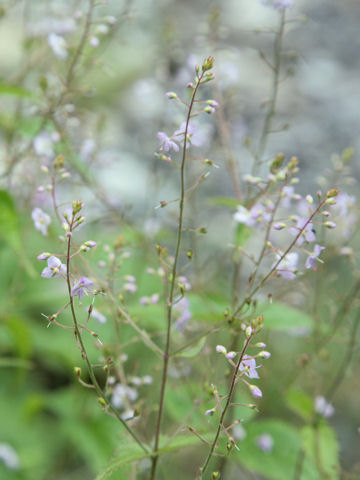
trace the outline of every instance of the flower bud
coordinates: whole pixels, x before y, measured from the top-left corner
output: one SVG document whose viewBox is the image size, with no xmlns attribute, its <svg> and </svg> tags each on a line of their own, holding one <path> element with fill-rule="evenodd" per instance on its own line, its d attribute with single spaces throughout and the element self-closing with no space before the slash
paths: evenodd
<svg viewBox="0 0 360 480">
<path fill-rule="evenodd" d="M 217 345 L 216 347 L 216 351 L 219 353 L 221 353 L 225 355 L 226 355 L 227 351 L 227 350 L 224 346 L 220 345 Z"/>
<path fill-rule="evenodd" d="M 324 223 L 324 227 L 325 226 L 330 229 L 336 228 L 336 223 L 331 221 L 328 221 Z"/>
<path fill-rule="evenodd" d="M 51 255 L 52 254 L 48 252 L 44 252 L 40 254 L 37 258 L 37 260 L 43 261 L 41 260 L 47 260 Z"/>
<path fill-rule="evenodd" d="M 326 197 L 329 198 L 336 197 L 338 195 L 339 191 L 338 189 L 333 189 L 329 190 L 326 194 Z"/>
<path fill-rule="evenodd" d="M 252 395 L 256 398 L 260 398 L 262 397 L 262 393 L 260 389 L 257 386 L 253 385 L 249 385 L 249 388 Z"/>
<path fill-rule="evenodd" d="M 271 354 L 270 352 L 266 351 L 261 351 L 260 353 L 259 351 L 258 357 L 260 357 L 266 359 L 270 358 Z"/>
<path fill-rule="evenodd" d="M 253 332 L 251 326 L 247 326 L 249 327 L 246 327 L 245 332 L 245 334 L 247 338 L 251 337 L 251 336 Z"/>
<path fill-rule="evenodd" d="M 214 407 L 213 409 L 210 409 L 205 412 L 205 415 L 210 416 L 214 415 L 215 411 Z"/>
<path fill-rule="evenodd" d="M 202 67 L 202 72 L 205 72 L 212 69 L 213 68 L 214 58 L 215 57 L 210 56 L 203 62 Z"/>
</svg>

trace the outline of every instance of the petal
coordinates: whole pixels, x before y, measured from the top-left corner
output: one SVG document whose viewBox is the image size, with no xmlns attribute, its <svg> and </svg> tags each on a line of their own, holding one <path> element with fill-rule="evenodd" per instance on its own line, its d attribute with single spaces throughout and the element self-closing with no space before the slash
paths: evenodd
<svg viewBox="0 0 360 480">
<path fill-rule="evenodd" d="M 57 268 L 61 266 L 61 262 L 57 257 L 53 256 L 51 256 L 48 260 L 48 267 L 53 268 Z"/>
<path fill-rule="evenodd" d="M 41 274 L 41 277 L 46 278 L 52 278 L 53 274 L 53 270 L 52 272 L 51 268 L 47 267 L 44 269 L 43 270 Z"/>
</svg>

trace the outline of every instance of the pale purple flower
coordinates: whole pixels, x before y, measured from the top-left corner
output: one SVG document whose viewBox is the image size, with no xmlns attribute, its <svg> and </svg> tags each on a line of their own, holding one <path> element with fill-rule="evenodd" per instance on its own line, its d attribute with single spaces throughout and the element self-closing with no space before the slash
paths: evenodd
<svg viewBox="0 0 360 480">
<path fill-rule="evenodd" d="M 290 228 L 290 232 L 293 236 L 297 236 L 302 230 L 301 236 L 298 238 L 297 243 L 298 245 L 302 245 L 303 241 L 304 243 L 304 239 L 308 242 L 312 242 L 316 241 L 316 236 L 313 230 L 313 228 L 314 228 L 312 223 L 307 223 L 309 219 L 300 217 L 301 218 L 298 218 L 296 227 Z"/>
<path fill-rule="evenodd" d="M 100 43 L 99 39 L 95 36 L 94 36 L 90 38 L 89 43 L 93 48 L 97 48 L 98 47 Z"/>
<path fill-rule="evenodd" d="M 308 256 L 305 267 L 308 269 L 312 268 L 315 272 L 317 270 L 316 261 L 316 260 L 319 256 L 322 253 L 320 252 L 326 248 L 317 244 L 316 244 L 314 248 L 314 252 L 312 254 Z"/>
<path fill-rule="evenodd" d="M 80 300 L 87 292 L 92 291 L 88 288 L 94 285 L 93 284 L 93 283 L 89 278 L 85 277 L 81 277 L 79 281 L 74 285 L 71 291 L 71 296 L 76 296 L 77 294 Z"/>
<path fill-rule="evenodd" d="M 267 208 L 260 204 L 256 204 L 249 210 L 244 207 L 245 206 L 240 205 L 237 207 L 237 211 L 234 215 L 234 220 L 239 223 L 242 223 L 249 227 L 260 226 L 264 222 L 269 222 L 271 218 L 271 214 L 265 209 Z"/>
<path fill-rule="evenodd" d="M 201 131 L 196 127 L 193 123 L 189 122 L 187 132 L 187 139 L 189 140 L 187 143 L 187 148 L 189 148 L 190 144 L 198 147 L 202 146 L 205 142 L 205 138 Z M 185 133 L 186 126 L 186 122 L 183 122 L 178 130 L 174 132 L 173 137 L 177 142 L 183 142 Z"/>
<path fill-rule="evenodd" d="M 356 197 L 348 194 L 344 192 L 340 192 L 336 197 L 336 202 L 333 206 L 332 208 L 337 211 L 338 211 L 340 216 L 344 217 L 348 214 L 349 208 L 350 207 L 354 206 L 356 202 Z"/>
<path fill-rule="evenodd" d="M 66 47 L 66 43 L 65 39 L 61 36 L 56 34 L 57 33 L 50 33 L 48 37 L 48 43 L 53 52 L 58 58 L 65 59 L 67 58 L 68 54 Z"/>
<path fill-rule="evenodd" d="M 160 141 L 160 150 L 167 152 L 169 152 L 172 148 L 175 152 L 179 152 L 179 147 L 175 141 L 174 141 L 163 132 L 158 132 L 157 136 Z"/>
<path fill-rule="evenodd" d="M 293 0 L 262 0 L 262 3 L 267 6 L 270 6 L 275 9 L 281 11 L 283 11 L 293 6 Z"/>
<path fill-rule="evenodd" d="M 207 416 L 211 416 L 214 415 L 215 411 L 214 407 L 213 409 L 210 409 L 205 412 L 206 417 Z"/>
<path fill-rule="evenodd" d="M 292 186 L 284 186 L 282 190 L 282 195 L 281 206 L 286 209 L 290 208 L 291 204 L 291 200 L 297 200 L 297 201 L 301 199 L 301 196 L 295 193 L 295 188 Z"/>
<path fill-rule="evenodd" d="M 262 396 L 262 391 L 257 386 L 253 385 L 249 385 L 249 388 L 252 395 L 256 398 L 261 398 Z"/>
<path fill-rule="evenodd" d="M 87 139 L 85 139 L 81 146 L 80 152 L 80 156 L 85 160 L 88 160 L 91 156 L 95 150 L 96 146 L 96 144 L 94 140 L 89 138 Z"/>
<path fill-rule="evenodd" d="M 20 461 L 19 457 L 17 453 L 12 446 L 6 443 L 0 443 L 0 460 L 8 469 L 13 470 L 18 470 L 20 467 Z"/>
<path fill-rule="evenodd" d="M 185 297 L 183 297 L 179 302 L 174 305 L 174 309 L 178 316 L 177 320 L 175 323 L 174 328 L 179 331 L 182 332 L 184 331 L 191 318 L 191 313 L 189 308 L 190 306 L 189 300 Z"/>
<path fill-rule="evenodd" d="M 124 292 L 125 291 L 129 293 L 134 293 L 136 292 L 138 288 L 136 284 L 132 282 L 128 282 L 123 285 Z"/>
<path fill-rule="evenodd" d="M 240 371 L 245 371 L 245 375 L 249 377 L 250 378 L 259 378 L 259 376 L 256 370 L 258 368 L 259 368 L 256 364 L 256 359 L 252 358 L 247 355 L 245 355 L 239 367 Z"/>
<path fill-rule="evenodd" d="M 99 323 L 103 324 L 107 322 L 107 318 L 100 312 L 94 308 L 93 308 L 91 312 L 91 313 L 90 317 L 96 319 Z"/>
<path fill-rule="evenodd" d="M 154 304 L 158 303 L 160 297 L 159 294 L 156 293 L 152 295 L 151 294 L 150 301 L 153 305 Z"/>
<path fill-rule="evenodd" d="M 116 408 L 125 408 L 127 402 L 133 402 L 137 400 L 138 394 L 134 388 L 120 384 L 117 384 L 114 388 L 111 400 L 112 405 Z"/>
<path fill-rule="evenodd" d="M 232 428 L 232 432 L 233 436 L 236 440 L 241 441 L 245 439 L 247 435 L 247 433 L 245 429 L 242 424 L 238 424 L 233 427 Z"/>
<path fill-rule="evenodd" d="M 315 401 L 315 412 L 320 414 L 321 415 L 325 418 L 329 418 L 330 417 L 334 414 L 335 410 L 332 404 L 328 403 L 324 397 L 322 396 L 316 396 Z"/>
<path fill-rule="evenodd" d="M 60 275 L 65 276 L 66 274 L 66 265 L 62 264 L 61 262 L 58 258 L 54 256 L 50 256 L 47 261 L 47 267 L 42 271 L 41 276 L 44 278 L 54 278 L 60 276 Z"/>
<path fill-rule="evenodd" d="M 274 442 L 273 438 L 270 434 L 264 433 L 260 435 L 257 438 L 256 442 L 259 449 L 266 453 L 271 453 L 271 450 L 272 452 L 274 446 Z"/>
<path fill-rule="evenodd" d="M 296 276 L 297 267 L 298 259 L 298 254 L 294 252 L 291 252 L 286 255 L 281 261 L 277 267 L 276 272 L 281 276 L 286 279 L 294 279 Z M 277 262 L 282 256 L 281 254 L 277 254 Z"/>
<path fill-rule="evenodd" d="M 42 156 L 49 158 L 49 157 L 53 157 L 54 153 L 53 145 L 53 141 L 51 136 L 47 131 L 43 131 L 37 135 L 34 139 L 33 142 L 33 146 L 36 154 Z"/>
</svg>

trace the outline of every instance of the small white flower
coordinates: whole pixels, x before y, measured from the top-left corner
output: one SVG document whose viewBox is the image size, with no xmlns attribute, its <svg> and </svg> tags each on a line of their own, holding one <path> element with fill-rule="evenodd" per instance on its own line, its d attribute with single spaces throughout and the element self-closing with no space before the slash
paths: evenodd
<svg viewBox="0 0 360 480">
<path fill-rule="evenodd" d="M 19 469 L 20 465 L 20 463 L 19 456 L 10 444 L 2 443 L 0 445 L 0 461 L 2 461 L 8 469 L 15 470 Z"/>
<path fill-rule="evenodd" d="M 32 220 L 33 218 L 35 228 L 38 230 L 45 236 L 47 235 L 47 228 L 48 226 L 51 222 L 51 217 L 45 213 L 42 209 L 38 208 L 34 208 L 32 212 Z"/>
<path fill-rule="evenodd" d="M 325 398 L 322 396 L 316 396 L 315 401 L 315 412 L 319 413 L 321 415 L 325 418 L 329 418 L 330 417 L 334 414 L 335 410 L 332 404 L 327 402 Z"/>
<path fill-rule="evenodd" d="M 51 136 L 48 132 L 44 131 L 43 131 L 34 138 L 33 142 L 33 146 L 36 154 L 42 156 L 49 158 L 49 157 L 53 157 L 54 153 L 53 146 L 53 141 Z"/>
<path fill-rule="evenodd" d="M 66 48 L 66 43 L 65 39 L 61 36 L 54 33 L 50 33 L 48 37 L 48 43 L 50 47 L 56 56 L 62 59 L 66 59 L 68 56 L 68 52 Z"/>
</svg>

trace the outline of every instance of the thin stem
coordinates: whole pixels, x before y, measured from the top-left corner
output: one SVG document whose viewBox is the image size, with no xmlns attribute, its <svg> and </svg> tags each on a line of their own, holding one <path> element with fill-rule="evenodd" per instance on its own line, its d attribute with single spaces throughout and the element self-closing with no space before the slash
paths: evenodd
<svg viewBox="0 0 360 480">
<path fill-rule="evenodd" d="M 73 77 L 75 68 L 79 60 L 84 48 L 85 44 L 89 31 L 91 23 L 93 10 L 94 8 L 95 0 L 89 0 L 89 7 L 88 9 L 84 29 L 80 41 L 73 57 L 66 76 L 66 86 L 69 86 L 71 84 Z"/>
<path fill-rule="evenodd" d="M 236 309 L 233 315 L 234 316 L 239 313 L 248 301 L 260 290 L 273 274 L 276 270 L 279 265 L 284 259 L 286 256 L 296 244 L 298 240 L 302 234 L 305 230 L 307 226 L 324 205 L 326 201 L 326 199 L 319 203 L 319 204 L 315 211 L 313 212 L 305 223 L 289 246 L 285 251 L 279 258 L 277 262 L 273 266 L 268 273 L 258 284 L 244 300 Z"/>
<path fill-rule="evenodd" d="M 152 465 L 150 477 L 151 480 L 155 479 L 156 471 L 159 455 L 155 453 L 158 451 L 163 412 L 166 386 L 169 360 L 170 356 L 171 336 L 171 327 L 174 295 L 177 272 L 177 268 L 183 231 L 184 202 L 185 200 L 185 169 L 188 131 L 191 114 L 195 98 L 201 82 L 204 72 L 198 78 L 193 92 L 189 106 L 184 134 L 183 151 L 180 174 L 181 188 L 179 210 L 179 214 L 176 246 L 169 288 L 169 296 L 167 302 L 167 321 L 166 344 L 163 359 L 163 365 L 162 378 L 160 392 L 159 407 L 156 425 L 154 447 L 153 449 L 154 455 L 152 459 Z"/>
<path fill-rule="evenodd" d="M 340 366 L 333 380 L 326 393 L 325 397 L 329 400 L 334 396 L 336 392 L 339 388 L 344 378 L 345 373 L 351 362 L 355 350 L 356 342 L 356 337 L 357 333 L 360 323 L 360 315 L 358 315 L 353 324 L 350 334 L 346 352 L 343 361 Z"/>
<path fill-rule="evenodd" d="M 253 176 L 257 174 L 263 158 L 266 149 L 269 133 L 271 133 L 272 122 L 276 112 L 276 106 L 278 95 L 279 80 L 280 74 L 281 61 L 282 43 L 285 25 L 285 9 L 280 16 L 280 24 L 276 36 L 273 49 L 273 62 L 272 67 L 273 75 L 271 91 L 271 95 L 267 112 L 265 118 L 258 148 L 256 153 L 252 171 Z"/>
<path fill-rule="evenodd" d="M 222 429 L 225 416 L 230 405 L 233 394 L 235 389 L 237 377 L 238 372 L 242 361 L 248 346 L 252 337 L 253 336 L 249 336 L 246 340 L 235 369 L 232 379 L 229 392 L 226 403 L 221 415 L 216 433 L 210 449 L 209 453 L 201 470 L 201 476 L 203 476 L 212 457 L 217 443 L 218 438 Z"/>
<path fill-rule="evenodd" d="M 66 280 L 68 289 L 69 301 L 74 324 L 75 336 L 80 347 L 82 356 L 86 363 L 91 381 L 95 389 L 98 396 L 102 401 L 103 405 L 117 418 L 131 436 L 144 452 L 149 453 L 148 449 L 138 437 L 136 434 L 121 417 L 118 411 L 114 408 L 105 395 L 97 380 L 92 366 L 89 360 L 82 337 L 74 306 L 74 302 L 71 290 L 70 272 L 71 240 L 73 224 L 73 220 L 71 221 L 67 244 L 67 253 L 66 266 L 67 270 L 66 275 Z"/>
</svg>

